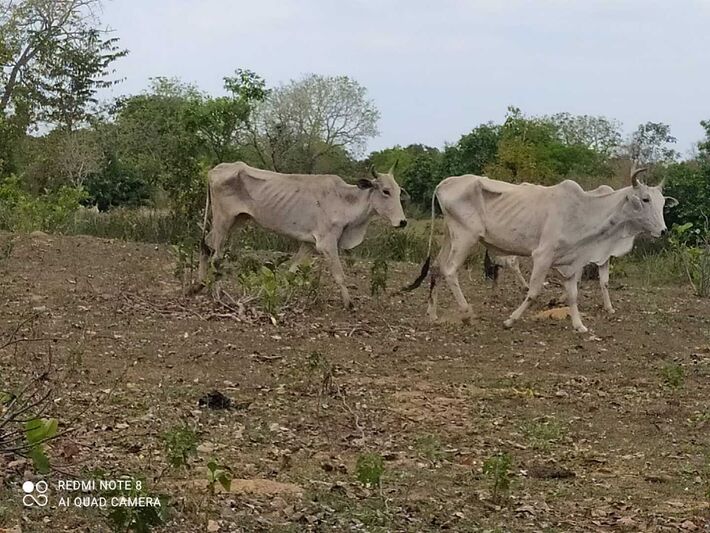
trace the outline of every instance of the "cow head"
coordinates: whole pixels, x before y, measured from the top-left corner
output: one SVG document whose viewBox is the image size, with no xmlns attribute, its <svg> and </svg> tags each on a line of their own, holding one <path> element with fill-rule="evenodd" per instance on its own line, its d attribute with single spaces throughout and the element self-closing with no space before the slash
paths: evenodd
<svg viewBox="0 0 710 533">
<path fill-rule="evenodd" d="M 371 204 L 377 214 L 390 221 L 393 226 L 401 228 L 406 226 L 407 222 L 402 205 L 402 199 L 408 197 L 407 193 L 401 189 L 394 178 L 394 173 L 397 163 L 385 174 L 379 173 L 375 171 L 374 167 L 371 168 L 373 179 L 360 179 L 357 186 L 361 189 L 367 189 L 371 190 Z"/>
<path fill-rule="evenodd" d="M 655 186 L 649 186 L 638 179 L 638 175 L 648 169 L 642 168 L 633 171 L 631 176 L 632 186 L 627 194 L 626 199 L 631 221 L 640 228 L 643 232 L 648 233 L 654 237 L 659 237 L 667 232 L 663 214 L 664 206 L 672 207 L 678 203 L 673 197 L 665 197 L 662 193 L 662 184 Z"/>
</svg>

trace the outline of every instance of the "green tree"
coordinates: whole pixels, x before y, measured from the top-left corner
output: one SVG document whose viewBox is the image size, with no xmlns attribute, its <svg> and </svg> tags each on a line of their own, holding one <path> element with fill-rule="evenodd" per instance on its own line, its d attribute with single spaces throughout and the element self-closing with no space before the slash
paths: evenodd
<svg viewBox="0 0 710 533">
<path fill-rule="evenodd" d="M 510 107 L 502 128 L 495 162 L 486 167 L 486 171 L 494 178 L 515 182 L 526 181 L 547 184 L 553 184 L 567 178 L 577 178 L 587 176 L 608 177 L 611 173 L 606 154 L 596 150 L 590 136 L 586 139 L 580 135 L 576 140 L 569 131 L 563 132 L 558 120 L 554 120 L 547 117 L 527 117 L 518 108 Z M 570 123 L 574 123 L 573 117 L 568 116 Z"/>
<path fill-rule="evenodd" d="M 668 165 L 661 169 L 660 176 L 665 180 L 663 193 L 676 198 L 679 202 L 677 206 L 667 211 L 665 218 L 669 227 L 675 224 L 684 224 L 689 222 L 693 224 L 694 230 L 702 230 L 710 218 L 710 164 L 704 161 L 687 161 Z"/>
<path fill-rule="evenodd" d="M 149 92 L 120 99 L 116 104 L 113 114 L 116 126 L 117 164 L 128 171 L 129 175 L 140 176 L 148 182 L 166 191 L 176 212 L 184 214 L 199 211 L 204 187 L 201 178 L 200 158 L 202 143 L 191 127 L 193 108 L 201 102 L 204 96 L 196 87 L 183 83 L 176 79 L 154 78 Z"/>
<path fill-rule="evenodd" d="M 206 150 L 207 159 L 213 164 L 237 159 L 241 149 L 247 142 L 247 126 L 252 112 L 256 104 L 264 100 L 268 93 L 263 79 L 251 71 L 238 69 L 234 76 L 224 78 L 224 88 L 229 94 L 225 96 L 212 98 L 202 96 L 191 100 L 188 113 L 189 127 L 193 129 Z"/>
<path fill-rule="evenodd" d="M 469 133 L 462 136 L 456 144 L 445 147 L 442 156 L 442 173 L 446 176 L 469 174 L 482 174 L 485 168 L 495 161 L 501 136 L 501 127 L 492 123 L 480 124 Z"/>
<path fill-rule="evenodd" d="M 441 154 L 438 149 L 429 147 L 422 147 L 422 150 L 417 153 L 409 166 L 401 173 L 402 179 L 402 184 L 409 194 L 413 202 L 419 205 L 423 208 L 428 209 L 434 190 L 441 179 L 440 169 L 441 163 Z"/>
<path fill-rule="evenodd" d="M 105 38 L 106 32 L 98 28 L 100 22 L 95 15 L 100 5 L 99 0 L 0 0 L 0 58 L 3 66 L 0 70 L 2 89 L 0 93 L 0 115 L 16 115 L 21 108 L 32 109 L 33 113 L 24 113 L 28 125 L 34 120 L 45 120 L 69 129 L 86 118 L 87 108 L 93 101 L 97 90 L 113 83 L 106 80 L 112 62 L 128 52 L 118 49 L 116 38 Z"/>
</svg>

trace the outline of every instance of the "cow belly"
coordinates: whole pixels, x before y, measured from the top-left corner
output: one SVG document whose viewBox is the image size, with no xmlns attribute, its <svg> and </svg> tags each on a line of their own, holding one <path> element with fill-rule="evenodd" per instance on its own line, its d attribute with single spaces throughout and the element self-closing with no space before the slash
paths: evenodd
<svg viewBox="0 0 710 533">
<path fill-rule="evenodd" d="M 281 218 L 275 214 L 272 216 L 264 216 L 264 212 L 252 216 L 255 222 L 260 226 L 266 229 L 287 237 L 303 242 L 307 242 L 314 243 L 314 228 L 309 225 L 305 225 L 300 221 L 287 217 Z"/>
</svg>

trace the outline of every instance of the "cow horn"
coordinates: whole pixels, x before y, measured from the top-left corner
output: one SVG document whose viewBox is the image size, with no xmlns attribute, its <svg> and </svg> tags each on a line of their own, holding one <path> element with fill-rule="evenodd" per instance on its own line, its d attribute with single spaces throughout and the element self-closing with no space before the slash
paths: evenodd
<svg viewBox="0 0 710 533">
<path fill-rule="evenodd" d="M 640 183 L 637 177 L 640 174 L 648 170 L 646 167 L 642 167 L 644 168 L 637 169 L 632 172 L 631 177 L 632 186 L 637 187 Z"/>
<path fill-rule="evenodd" d="M 379 177 L 375 169 L 375 167 L 376 166 L 372 165 L 370 167 L 370 174 L 375 178 L 373 179 L 378 179 Z"/>
<path fill-rule="evenodd" d="M 396 169 L 397 168 L 399 159 L 396 159 L 394 163 L 390 169 L 388 173 L 393 176 Z"/>
</svg>

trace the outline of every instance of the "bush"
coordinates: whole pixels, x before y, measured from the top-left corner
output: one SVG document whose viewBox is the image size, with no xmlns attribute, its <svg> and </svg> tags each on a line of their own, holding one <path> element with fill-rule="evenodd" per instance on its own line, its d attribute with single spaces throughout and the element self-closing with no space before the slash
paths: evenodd
<svg viewBox="0 0 710 533">
<path fill-rule="evenodd" d="M 677 257 L 678 261 L 687 275 L 688 280 L 697 296 L 706 297 L 710 294 L 710 227 L 706 220 L 703 228 L 694 228 L 691 222 L 678 226 L 673 226 L 669 241 Z"/>
<path fill-rule="evenodd" d="M 37 230 L 63 232 L 71 227 L 75 214 L 80 207 L 82 202 L 87 196 L 83 189 L 64 186 L 55 191 L 38 196 L 34 196 L 25 191 L 19 178 L 15 176 L 11 176 L 0 182 L 0 229 L 17 232 L 29 232 Z"/>
<path fill-rule="evenodd" d="M 669 210 L 666 214 L 666 221 L 668 226 L 692 223 L 695 229 L 703 228 L 706 222 L 706 217 L 710 216 L 710 163 L 701 163 L 694 161 L 690 161 L 671 165 L 660 172 L 660 177 L 666 180 L 664 194 L 675 197 L 679 202 L 677 206 Z M 692 244 L 697 244 L 701 235 L 697 233 L 687 235 Z"/>
<path fill-rule="evenodd" d="M 263 266 L 258 270 L 242 274 L 239 279 L 245 293 L 258 301 L 266 312 L 272 316 L 276 315 L 297 300 L 313 301 L 317 296 L 320 281 L 310 265 L 301 265 L 296 272 L 273 269 Z"/>
<path fill-rule="evenodd" d="M 364 486 L 373 487 L 379 487 L 381 484 L 381 479 L 384 472 L 384 460 L 380 454 L 374 452 L 370 453 L 365 453 L 359 456 L 356 463 L 356 474 L 357 478 Z"/>
</svg>

